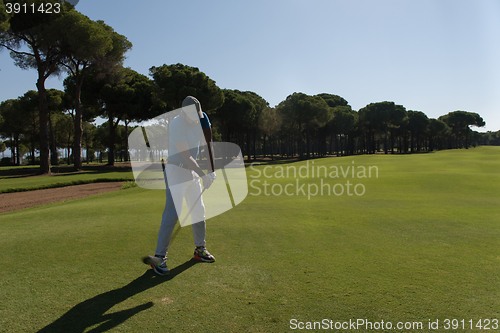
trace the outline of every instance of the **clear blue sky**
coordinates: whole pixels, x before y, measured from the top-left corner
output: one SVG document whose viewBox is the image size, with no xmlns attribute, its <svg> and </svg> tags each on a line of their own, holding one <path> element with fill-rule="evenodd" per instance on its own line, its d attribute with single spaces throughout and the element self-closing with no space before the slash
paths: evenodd
<svg viewBox="0 0 500 333">
<path fill-rule="evenodd" d="M 325 92 L 343 96 L 356 111 L 372 102 L 388 100 L 403 105 L 409 110 L 419 110 L 434 118 L 456 110 L 478 112 L 488 124 L 478 131 L 500 131 L 500 0 L 349 0 L 341 1 L 329 0 L 205 1 L 201 0 L 183 1 L 150 0 L 146 1 L 100 0 L 81 0 L 75 8 L 94 20 L 102 20 L 133 42 L 133 48 L 127 55 L 126 66 L 146 75 L 151 66 L 180 63 L 197 67 L 224 88 L 255 91 L 274 106 L 294 92 L 313 94 Z M 35 89 L 36 70 L 24 71 L 14 66 L 7 50 L 0 51 L 0 101 L 21 96 L 29 89 Z M 47 88 L 62 88 L 62 77 L 47 80 Z"/>
</svg>

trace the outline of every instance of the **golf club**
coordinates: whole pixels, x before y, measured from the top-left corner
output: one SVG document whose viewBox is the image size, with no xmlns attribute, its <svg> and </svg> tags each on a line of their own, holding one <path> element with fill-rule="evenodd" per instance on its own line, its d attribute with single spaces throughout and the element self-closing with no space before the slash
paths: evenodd
<svg viewBox="0 0 500 333">
<path fill-rule="evenodd" d="M 196 204 L 201 197 L 205 190 L 205 188 L 204 188 L 196 200 L 193 204 L 187 215 L 184 218 L 181 223 L 176 224 L 176 226 L 172 236 L 170 240 L 169 246 L 171 245 L 174 239 L 175 239 L 181 228 L 181 226 L 186 220 L 187 219 L 194 208 Z"/>
</svg>

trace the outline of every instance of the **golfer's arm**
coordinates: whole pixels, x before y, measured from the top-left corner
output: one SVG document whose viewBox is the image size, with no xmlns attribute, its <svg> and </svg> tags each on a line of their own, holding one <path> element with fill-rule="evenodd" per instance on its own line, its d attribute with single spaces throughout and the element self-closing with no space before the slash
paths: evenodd
<svg viewBox="0 0 500 333">
<path fill-rule="evenodd" d="M 201 177 L 205 176 L 205 174 L 196 161 L 190 154 L 189 151 L 189 147 L 187 141 L 183 141 L 185 142 L 174 143 L 175 146 L 180 155 L 188 167 L 193 170 Z"/>
<path fill-rule="evenodd" d="M 210 127 L 203 129 L 203 131 L 208 148 L 209 157 L 211 166 L 212 167 L 211 172 L 215 171 L 214 154 L 213 144 L 212 139 L 213 139 L 212 135 L 212 131 L 211 126 Z"/>
</svg>

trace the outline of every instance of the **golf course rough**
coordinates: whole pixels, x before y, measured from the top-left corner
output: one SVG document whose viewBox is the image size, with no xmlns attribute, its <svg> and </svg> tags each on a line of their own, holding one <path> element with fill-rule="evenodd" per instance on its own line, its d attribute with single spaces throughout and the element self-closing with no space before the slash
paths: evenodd
<svg viewBox="0 0 500 333">
<path fill-rule="evenodd" d="M 421 322 L 424 328 L 415 332 L 469 332 L 452 326 L 473 323 L 475 331 L 485 331 L 485 319 L 492 333 L 494 320 L 500 318 L 500 191 L 500 147 L 482 147 L 474 149 L 452 150 L 421 154 L 358 156 L 316 159 L 314 166 L 344 166 L 377 166 L 379 175 L 361 179 L 367 190 L 363 196 L 293 196 L 248 195 L 238 206 L 207 221 L 209 250 L 218 257 L 214 264 L 192 264 L 193 245 L 191 232 L 180 232 L 167 262 L 172 273 L 168 278 L 156 276 L 139 260 L 155 243 L 166 193 L 136 187 L 71 201 L 0 214 L 0 312 L 0 328 L 7 332 L 36 332 L 40 331 L 83 332 L 95 329 L 117 332 L 152 332 L 288 332 L 293 318 L 302 323 L 329 320 L 342 323 L 361 319 L 372 323 L 391 322 L 394 328 L 389 332 L 412 332 L 408 329 L 397 330 L 397 323 Z M 249 180 L 266 180 L 285 185 L 295 178 L 265 178 L 262 164 L 246 168 Z M 193 315 L 193 306 L 202 308 L 205 320 Z M 307 161 L 281 164 L 303 166 Z M 427 329 L 438 320 L 439 329 Z M 375 328 L 358 331 L 379 332 Z M 28 259 L 30 264 L 18 266 Z"/>
</svg>

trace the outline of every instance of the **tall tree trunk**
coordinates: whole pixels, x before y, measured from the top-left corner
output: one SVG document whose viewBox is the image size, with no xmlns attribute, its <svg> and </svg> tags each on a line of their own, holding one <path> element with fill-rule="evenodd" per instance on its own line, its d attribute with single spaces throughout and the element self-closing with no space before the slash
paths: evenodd
<svg viewBox="0 0 500 333">
<path fill-rule="evenodd" d="M 273 153 L 274 148 L 274 144 L 272 136 L 269 137 L 269 138 L 271 155 L 271 160 L 274 160 L 274 153 L 273 155 L 274 151 Z"/>
<path fill-rule="evenodd" d="M 110 114 L 108 118 L 109 124 L 109 146 L 108 161 L 107 165 L 112 166 L 114 166 L 115 152 L 114 146 L 115 144 L 115 125 L 113 119 L 114 117 Z M 118 124 L 119 120 L 118 118 L 116 125 Z"/>
<path fill-rule="evenodd" d="M 11 164 L 15 165 L 15 148 L 14 139 L 14 135 L 15 134 L 11 133 L 10 141 L 11 159 Z"/>
<path fill-rule="evenodd" d="M 253 133 L 253 160 L 256 160 L 257 149 L 256 148 L 256 130 L 254 130 Z"/>
<path fill-rule="evenodd" d="M 410 149 L 413 154 L 414 148 L 414 133 L 412 130 L 411 135 L 411 149 Z"/>
<path fill-rule="evenodd" d="M 74 140 L 74 147 L 73 151 L 74 159 L 74 169 L 77 171 L 82 169 L 81 149 L 82 145 L 82 134 L 83 130 L 82 126 L 83 106 L 82 108 L 80 97 L 81 93 L 81 89 L 83 81 L 83 76 L 81 73 L 77 73 L 76 78 L 75 101 L 75 112 L 74 125 L 75 129 Z"/>
<path fill-rule="evenodd" d="M 20 157 L 19 142 L 19 135 L 17 135 L 15 136 L 15 140 L 16 154 L 16 165 L 19 166 L 21 165 Z"/>
<path fill-rule="evenodd" d="M 67 147 L 67 159 L 68 157 L 67 164 L 70 165 L 71 163 L 71 157 L 70 148 L 71 150 L 70 145 L 71 145 L 70 140 L 70 136 L 68 136 Z"/>
<path fill-rule="evenodd" d="M 299 158 L 300 159 L 304 158 L 303 157 L 303 148 L 302 131 L 302 123 L 299 122 L 299 127 L 298 140 Z"/>
<path fill-rule="evenodd" d="M 388 154 L 388 132 L 386 127 L 385 132 L 384 147 L 384 154 Z"/>
<path fill-rule="evenodd" d="M 39 72 L 39 77 L 37 81 L 37 87 L 39 95 L 39 109 L 40 143 L 40 174 L 50 174 L 49 146 L 48 127 L 48 105 L 46 97 L 45 81 L 45 77 Z"/>
<path fill-rule="evenodd" d="M 266 135 L 264 132 L 263 137 L 263 147 L 262 151 L 263 159 L 266 157 Z M 272 156 L 272 151 L 271 154 Z"/>
<path fill-rule="evenodd" d="M 74 160 L 74 169 L 77 171 L 82 169 L 81 149 L 82 145 L 81 143 L 82 141 L 82 114 L 83 112 L 81 106 L 76 109 L 74 121 L 75 130 L 74 139 L 74 146 L 73 150 Z"/>
<path fill-rule="evenodd" d="M 125 162 L 129 162 L 130 160 L 129 154 L 128 137 L 128 127 L 129 121 L 125 120 Z"/>
<path fill-rule="evenodd" d="M 57 149 L 56 148 L 55 135 L 53 130 L 53 126 L 50 114 L 49 112 L 48 122 L 49 120 L 49 125 L 51 140 L 51 164 L 53 165 L 57 165 L 58 163 Z"/>
<path fill-rule="evenodd" d="M 465 131 L 466 132 L 465 137 L 465 148 L 468 149 L 468 136 L 469 130 L 468 126 L 466 126 Z"/>
<path fill-rule="evenodd" d="M 225 141 L 227 142 L 231 142 L 230 139 L 230 130 L 228 125 L 226 128 L 226 137 Z"/>
<path fill-rule="evenodd" d="M 402 137 L 400 134 L 398 137 L 398 148 L 400 155 L 403 151 L 402 144 Z"/>
<path fill-rule="evenodd" d="M 31 147 L 31 153 L 32 165 L 35 165 L 35 133 L 34 129 L 31 134 L 31 143 L 30 141 Z"/>
<path fill-rule="evenodd" d="M 329 154 L 332 155 L 333 155 L 333 133 L 330 134 L 330 139 L 329 146 L 330 146 L 329 150 Z"/>
<path fill-rule="evenodd" d="M 391 154 L 394 154 L 394 132 L 395 131 L 391 130 L 390 137 L 390 144 Z"/>
<path fill-rule="evenodd" d="M 246 141 L 247 153 L 247 161 L 249 162 L 251 159 L 251 149 L 250 144 L 251 146 L 250 137 L 250 132 L 248 129 L 246 134 L 247 140 Z"/>
<path fill-rule="evenodd" d="M 306 155 L 307 159 L 310 159 L 310 137 L 309 124 L 306 129 Z"/>
</svg>

